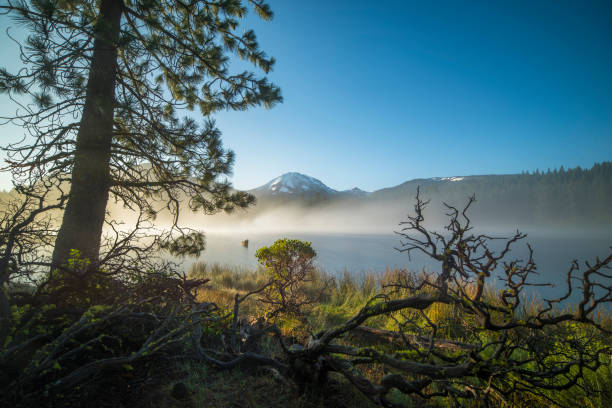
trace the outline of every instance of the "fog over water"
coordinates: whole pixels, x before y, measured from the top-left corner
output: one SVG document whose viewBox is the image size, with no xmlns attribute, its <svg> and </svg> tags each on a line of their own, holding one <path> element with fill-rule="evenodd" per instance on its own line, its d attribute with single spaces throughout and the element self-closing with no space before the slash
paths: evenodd
<svg viewBox="0 0 612 408">
<path fill-rule="evenodd" d="M 413 212 L 413 199 L 400 202 L 350 203 L 343 202 L 311 207 L 289 204 L 260 211 L 239 211 L 230 215 L 222 214 L 207 216 L 184 212 L 179 224 L 204 231 L 206 235 L 206 249 L 197 261 L 230 266 L 253 268 L 257 267 L 257 261 L 254 255 L 258 248 L 272 244 L 277 239 L 285 237 L 310 241 L 317 254 L 317 266 L 332 275 L 339 275 L 345 272 L 361 276 L 367 273 L 382 273 L 388 268 L 404 268 L 415 271 L 425 270 L 436 274 L 441 268 L 440 263 L 416 252 L 409 259 L 408 255 L 397 250 L 401 245 L 400 236 L 393 232 L 402 229 L 398 222 L 406 219 L 408 214 Z M 566 274 L 573 260 L 594 262 L 597 257 L 605 258 L 612 250 L 612 230 L 605 228 L 583 228 L 554 225 L 536 226 L 505 221 L 501 215 L 495 223 L 479 218 L 478 201 L 470 213 L 474 214 L 472 222 L 479 232 L 498 237 L 510 237 L 517 229 L 528 234 L 527 238 L 515 244 L 508 260 L 516 258 L 523 259 L 527 256 L 527 242 L 532 245 L 539 275 L 533 275 L 531 283 L 554 283 L 555 287 L 531 287 L 528 293 L 544 296 L 562 295 L 566 287 Z M 425 212 L 426 224 L 429 230 L 442 231 L 447 218 L 442 204 L 431 203 Z M 155 224 L 162 227 L 166 221 L 161 215 Z M 502 241 L 493 241 L 491 248 L 497 249 Z M 241 242 L 246 239 L 250 240 L 248 248 L 242 247 Z M 185 260 L 186 269 L 195 260 Z"/>
</svg>

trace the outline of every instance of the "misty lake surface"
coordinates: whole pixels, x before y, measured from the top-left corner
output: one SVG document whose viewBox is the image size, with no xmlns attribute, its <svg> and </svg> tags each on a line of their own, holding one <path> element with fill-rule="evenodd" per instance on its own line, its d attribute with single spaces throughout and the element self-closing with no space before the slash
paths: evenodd
<svg viewBox="0 0 612 408">
<path fill-rule="evenodd" d="M 369 273 L 383 273 L 386 268 L 404 268 L 415 271 L 438 272 L 441 267 L 440 263 L 415 252 L 410 258 L 396 249 L 401 247 L 400 237 L 395 234 L 330 234 L 297 233 L 288 233 L 233 234 L 206 233 L 207 248 L 199 260 L 206 263 L 251 268 L 258 267 L 254 252 L 261 247 L 271 245 L 276 239 L 284 237 L 310 241 L 317 254 L 316 264 L 321 269 L 335 276 L 342 275 L 345 271 L 359 277 Z M 555 283 L 555 288 L 545 287 L 529 288 L 529 294 L 544 296 L 560 295 L 566 291 L 566 275 L 572 260 L 577 259 L 583 268 L 585 261 L 594 262 L 597 256 L 603 258 L 610 254 L 612 243 L 612 231 L 600 231 L 594 232 L 558 231 L 545 233 L 528 232 L 528 237 L 515 245 L 511 254 L 512 258 L 524 259 L 527 254 L 526 244 L 530 243 L 534 250 L 534 259 L 538 268 L 538 275 L 532 277 L 532 283 Z M 240 242 L 245 239 L 249 240 L 248 248 L 243 247 Z M 505 234 L 493 234 L 498 237 Z"/>
</svg>

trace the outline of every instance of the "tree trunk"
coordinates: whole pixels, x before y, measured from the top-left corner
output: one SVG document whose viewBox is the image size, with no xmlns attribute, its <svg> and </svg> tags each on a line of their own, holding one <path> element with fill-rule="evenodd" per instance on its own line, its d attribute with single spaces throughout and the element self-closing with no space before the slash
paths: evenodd
<svg viewBox="0 0 612 408">
<path fill-rule="evenodd" d="M 110 184 L 110 162 L 115 100 L 115 90 L 117 69 L 117 43 L 119 38 L 121 17 L 123 9 L 122 0 L 102 0 L 100 4 L 100 17 L 96 24 L 93 57 L 89 73 L 85 103 L 77 138 L 70 193 L 60 230 L 56 239 L 52 260 L 53 269 L 65 265 L 73 248 L 79 250 L 82 257 L 90 260 L 93 267 L 97 264 Z"/>
</svg>

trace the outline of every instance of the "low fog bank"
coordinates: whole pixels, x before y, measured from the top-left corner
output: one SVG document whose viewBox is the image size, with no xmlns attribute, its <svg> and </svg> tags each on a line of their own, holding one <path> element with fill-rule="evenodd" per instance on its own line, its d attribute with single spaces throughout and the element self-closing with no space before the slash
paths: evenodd
<svg viewBox="0 0 612 408">
<path fill-rule="evenodd" d="M 398 229 L 398 223 L 406 217 L 407 210 L 405 205 L 386 203 L 382 205 L 369 205 L 359 204 L 347 208 L 339 203 L 312 207 L 295 204 L 272 208 L 262 211 L 257 209 L 239 210 L 232 214 L 219 214 L 212 216 L 183 215 L 180 220 L 186 225 L 216 232 L 287 232 L 336 233 L 369 234 L 381 234 L 390 233 Z"/>
<path fill-rule="evenodd" d="M 184 212 L 180 218 L 181 225 L 216 233 L 279 233 L 296 232 L 344 234 L 391 234 L 406 226 L 400 224 L 408 219 L 408 215 L 414 215 L 415 200 L 398 200 L 392 201 L 352 202 L 348 204 L 342 201 L 311 206 L 294 203 L 260 209 L 256 206 L 245 210 L 240 209 L 230 214 L 202 215 Z M 535 221 L 530 217 L 521 218 L 520 214 L 503 211 L 493 211 L 483 203 L 476 201 L 467 214 L 474 229 L 480 233 L 510 234 L 518 229 L 528 234 L 537 236 L 612 237 L 610 223 L 593 223 L 567 222 L 567 219 Z M 441 202 L 435 203 L 431 202 L 424 211 L 424 224 L 428 229 L 443 230 L 449 219 L 448 215 L 449 211 Z M 461 209 L 466 201 L 452 204 Z"/>
</svg>

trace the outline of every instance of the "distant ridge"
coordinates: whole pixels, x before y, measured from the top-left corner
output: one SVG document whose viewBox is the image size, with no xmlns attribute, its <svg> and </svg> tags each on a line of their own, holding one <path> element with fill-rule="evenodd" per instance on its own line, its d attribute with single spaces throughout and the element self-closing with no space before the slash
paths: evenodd
<svg viewBox="0 0 612 408">
<path fill-rule="evenodd" d="M 363 190 L 357 187 L 355 187 L 349 190 L 343 190 L 341 193 L 348 195 L 357 196 L 366 196 L 372 193 Z"/>
<path fill-rule="evenodd" d="M 438 208 L 444 203 L 461 206 L 474 194 L 477 200 L 472 209 L 473 216 L 480 222 L 516 225 L 526 225 L 537 224 L 543 226 L 570 225 L 577 226 L 612 226 L 612 162 L 604 162 L 589 169 L 575 168 L 541 172 L 501 175 L 482 175 L 439 177 L 410 180 L 395 186 L 367 192 L 356 187 L 350 190 L 338 191 L 327 186 L 321 180 L 296 172 L 286 173 L 249 192 L 256 196 L 258 204 L 250 213 L 261 213 L 274 208 L 300 205 L 312 208 L 332 205 L 345 209 L 348 213 L 352 208 L 367 206 L 372 209 L 403 205 L 408 209 L 419 186 L 422 197 L 431 201 L 432 205 Z"/>
<path fill-rule="evenodd" d="M 339 191 L 331 188 L 318 179 L 298 172 L 287 172 L 273 179 L 261 186 L 247 191 L 253 193 L 278 195 L 279 194 L 336 194 L 358 196 L 367 196 L 371 193 L 357 187 L 347 190 Z M 422 182 L 426 183 L 435 182 L 456 182 L 464 180 L 467 177 L 489 177 L 487 176 L 454 176 L 452 177 L 434 177 L 426 179 L 413 179 L 401 184 L 396 187 L 417 182 Z M 387 188 L 376 191 L 387 190 Z"/>
</svg>

